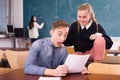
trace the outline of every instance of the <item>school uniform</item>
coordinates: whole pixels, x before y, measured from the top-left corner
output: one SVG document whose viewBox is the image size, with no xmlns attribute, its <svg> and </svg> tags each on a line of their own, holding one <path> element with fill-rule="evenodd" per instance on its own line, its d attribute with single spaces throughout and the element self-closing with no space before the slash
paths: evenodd
<svg viewBox="0 0 120 80">
<path fill-rule="evenodd" d="M 67 38 L 64 43 L 65 46 L 74 46 L 75 53 L 76 52 L 80 52 L 78 53 L 83 54 L 89 53 L 91 54 L 91 58 L 99 60 L 102 60 L 104 56 L 105 47 L 107 49 L 110 49 L 113 43 L 111 39 L 106 33 L 105 31 L 99 23 L 98 25 L 98 29 L 96 23 L 92 21 L 86 26 L 86 29 L 82 29 L 85 27 L 80 26 L 79 24 L 77 21 L 71 24 Z M 100 36 L 96 39 L 94 40 L 90 40 L 89 36 L 96 33 L 100 33 L 102 35 Z M 78 28 L 78 24 L 79 26 Z M 95 49 L 92 49 L 93 48 Z"/>
</svg>

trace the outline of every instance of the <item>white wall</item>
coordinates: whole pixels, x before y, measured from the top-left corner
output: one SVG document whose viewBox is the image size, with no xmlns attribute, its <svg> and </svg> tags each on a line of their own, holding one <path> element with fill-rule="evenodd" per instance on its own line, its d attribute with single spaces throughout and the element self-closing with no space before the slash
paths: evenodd
<svg viewBox="0 0 120 80">
<path fill-rule="evenodd" d="M 113 42 L 113 46 L 112 44 L 111 50 L 118 50 L 118 46 L 120 46 L 120 37 L 111 37 L 111 38 Z"/>
<path fill-rule="evenodd" d="M 5 38 L 0 38 L 0 48 L 14 48 L 14 40 L 13 39 Z"/>
<path fill-rule="evenodd" d="M 23 0 L 11 0 L 11 25 L 12 23 L 14 27 L 23 27 Z"/>
<path fill-rule="evenodd" d="M 23 27 L 23 0 L 11 0 L 11 24 L 13 24 L 14 28 L 19 28 Z M 23 47 L 24 46 L 23 43 L 24 45 L 24 40 L 20 39 L 21 40 L 16 40 L 16 47 Z M 20 44 L 20 42 L 21 42 L 21 43 Z"/>
<path fill-rule="evenodd" d="M 10 23 L 16 28 L 17 28 L 21 27 L 19 28 L 23 27 L 23 0 L 11 0 L 11 12 L 10 10 L 11 14 L 11 21 L 10 19 L 11 22 Z M 9 39 L 5 39 L 7 38 L 3 39 L 5 38 L 1 39 L 0 40 L 0 47 L 6 47 L 11 48 L 12 47 L 13 48 L 14 47 L 13 42 L 15 40 Z M 16 47 L 21 47 L 21 48 L 25 47 L 25 38 L 24 40 L 22 39 L 18 40 L 16 40 Z M 10 17 L 8 17 L 10 13 L 9 13 L 8 9 L 9 11 L 9 6 L 10 0 L 8 0 L 6 1 L 7 5 L 7 16 L 6 20 L 7 24 Z"/>
</svg>

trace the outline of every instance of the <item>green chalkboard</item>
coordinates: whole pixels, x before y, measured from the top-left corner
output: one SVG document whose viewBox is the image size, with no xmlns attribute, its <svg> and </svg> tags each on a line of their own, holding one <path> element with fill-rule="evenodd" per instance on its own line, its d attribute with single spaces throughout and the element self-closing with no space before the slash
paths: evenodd
<svg viewBox="0 0 120 80">
<path fill-rule="evenodd" d="M 108 34 L 111 36 L 114 36 L 119 37 L 120 35 L 120 27 L 119 29 L 120 23 L 120 4 L 120 0 L 23 0 L 24 6 L 24 27 L 26 28 L 26 32 L 27 34 L 27 29 L 28 23 L 32 15 L 36 15 L 39 23 L 44 22 L 45 22 L 45 25 L 43 29 L 39 30 L 40 36 L 41 37 L 46 37 L 50 36 L 49 33 L 50 27 L 51 29 L 51 24 L 56 20 L 61 19 L 67 21 L 70 25 L 75 19 L 76 21 L 76 15 L 77 7 L 81 4 L 85 2 L 89 3 L 92 6 L 95 13 L 96 17 L 98 21 L 103 27 L 107 33 Z"/>
</svg>

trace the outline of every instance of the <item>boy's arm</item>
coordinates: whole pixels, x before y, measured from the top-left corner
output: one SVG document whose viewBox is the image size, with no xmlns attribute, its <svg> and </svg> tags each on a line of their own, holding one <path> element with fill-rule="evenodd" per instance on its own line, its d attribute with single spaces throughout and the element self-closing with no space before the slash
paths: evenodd
<svg viewBox="0 0 120 80">
<path fill-rule="evenodd" d="M 36 64 L 35 61 L 36 57 L 33 55 L 35 55 L 35 51 L 34 54 L 30 54 L 32 53 L 34 53 L 29 51 L 29 54 L 26 60 L 26 62 L 24 68 L 24 72 L 27 74 L 32 74 L 39 75 L 43 75 L 45 68 L 46 67 L 41 67 Z"/>
<path fill-rule="evenodd" d="M 68 71 L 68 67 L 65 65 L 60 65 L 55 69 L 45 69 L 44 74 L 44 75 L 55 76 L 66 76 L 66 75 Z"/>
<path fill-rule="evenodd" d="M 36 55 L 38 55 L 41 48 L 40 47 L 42 46 L 38 46 L 42 43 L 38 42 L 34 42 L 36 43 L 33 43 L 29 51 L 28 58 L 27 56 L 26 62 L 24 68 L 24 72 L 27 74 L 42 75 L 43 75 L 45 68 L 46 67 L 43 67 L 39 66 L 36 62 L 36 60 L 38 56 Z"/>
</svg>

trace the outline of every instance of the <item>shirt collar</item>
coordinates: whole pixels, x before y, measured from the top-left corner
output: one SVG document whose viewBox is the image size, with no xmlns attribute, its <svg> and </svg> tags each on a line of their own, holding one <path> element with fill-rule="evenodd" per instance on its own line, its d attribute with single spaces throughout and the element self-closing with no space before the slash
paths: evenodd
<svg viewBox="0 0 120 80">
<path fill-rule="evenodd" d="M 90 29 L 89 28 L 91 25 L 93 21 L 91 19 L 90 22 L 87 24 L 86 29 Z M 84 29 L 84 26 L 81 25 L 81 29 Z"/>
</svg>

